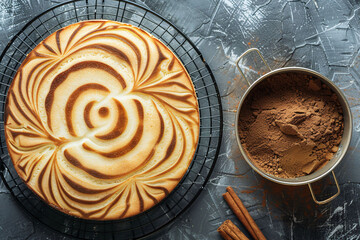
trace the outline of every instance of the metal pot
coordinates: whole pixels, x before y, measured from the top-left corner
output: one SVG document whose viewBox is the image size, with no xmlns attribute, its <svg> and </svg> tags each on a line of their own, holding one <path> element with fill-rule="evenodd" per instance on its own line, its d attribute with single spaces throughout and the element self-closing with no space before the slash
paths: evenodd
<svg viewBox="0 0 360 240">
<path fill-rule="evenodd" d="M 265 178 L 279 184 L 295 186 L 303 185 L 307 184 L 311 193 L 313 200 L 318 204 L 324 204 L 329 202 L 335 198 L 340 194 L 340 188 L 334 173 L 333 170 L 341 161 L 346 153 L 350 143 L 353 125 L 352 124 L 352 117 L 349 105 L 345 97 L 338 87 L 334 83 L 324 76 L 317 72 L 310 69 L 299 67 L 287 67 L 271 70 L 258 49 L 252 48 L 243 53 L 236 62 L 237 67 L 249 85 L 249 86 L 245 93 L 241 99 L 237 110 L 235 122 L 237 142 L 241 152 L 244 158 L 251 167 L 258 173 Z M 318 78 L 332 90 L 337 96 L 343 110 L 344 122 L 344 129 L 342 139 L 337 152 L 329 162 L 322 168 L 308 175 L 296 178 L 281 178 L 268 174 L 257 167 L 249 158 L 240 141 L 238 125 L 239 117 L 241 109 L 246 98 L 253 89 L 261 82 L 273 75 L 281 73 L 287 73 L 289 72 L 295 72 L 304 73 L 316 76 Z M 250 83 L 239 65 L 240 60 L 249 53 L 254 51 L 257 52 L 269 71 L 252 83 Z M 330 173 L 331 171 L 338 191 L 332 196 L 322 201 L 317 200 L 312 189 L 311 184 L 312 183 L 319 180 Z"/>
</svg>

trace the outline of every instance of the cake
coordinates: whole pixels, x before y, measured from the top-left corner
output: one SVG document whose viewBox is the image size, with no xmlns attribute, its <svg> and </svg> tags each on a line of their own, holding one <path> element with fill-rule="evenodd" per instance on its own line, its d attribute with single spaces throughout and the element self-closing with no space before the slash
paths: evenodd
<svg viewBox="0 0 360 240">
<path fill-rule="evenodd" d="M 9 153 L 18 174 L 30 189 L 51 206 L 70 215 L 86 219 L 103 220 L 122 219 L 144 212 L 157 204 L 175 188 L 186 172 L 193 158 L 197 146 L 199 133 L 199 112 L 196 95 L 190 77 L 185 68 L 173 52 L 160 41 L 141 29 L 131 25 L 112 21 L 95 20 L 76 23 L 61 29 L 50 35 L 31 51 L 20 66 L 8 91 L 5 114 L 5 134 Z"/>
</svg>

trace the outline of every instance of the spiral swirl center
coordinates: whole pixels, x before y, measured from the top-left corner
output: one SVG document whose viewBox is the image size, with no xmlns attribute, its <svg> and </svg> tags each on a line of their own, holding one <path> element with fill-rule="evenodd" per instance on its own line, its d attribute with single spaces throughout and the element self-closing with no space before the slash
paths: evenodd
<svg viewBox="0 0 360 240">
<path fill-rule="evenodd" d="M 99 115 L 104 118 L 108 116 L 109 114 L 109 109 L 106 107 L 101 107 L 99 110 Z"/>
</svg>

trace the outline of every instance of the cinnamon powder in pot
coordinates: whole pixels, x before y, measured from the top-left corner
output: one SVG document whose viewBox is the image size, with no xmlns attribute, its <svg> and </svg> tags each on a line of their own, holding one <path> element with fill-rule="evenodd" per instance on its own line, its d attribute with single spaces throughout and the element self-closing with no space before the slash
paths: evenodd
<svg viewBox="0 0 360 240">
<path fill-rule="evenodd" d="M 239 121 L 239 133 L 242 145 L 250 159 L 261 169 L 265 172 L 283 178 L 292 178 L 310 174 L 325 165 L 337 151 L 342 138 L 343 128 L 343 119 L 342 108 L 335 93 L 327 86 L 314 76 L 302 73 L 291 72 L 289 73 L 280 73 L 269 77 L 257 85 L 246 98 L 240 112 Z"/>
</svg>

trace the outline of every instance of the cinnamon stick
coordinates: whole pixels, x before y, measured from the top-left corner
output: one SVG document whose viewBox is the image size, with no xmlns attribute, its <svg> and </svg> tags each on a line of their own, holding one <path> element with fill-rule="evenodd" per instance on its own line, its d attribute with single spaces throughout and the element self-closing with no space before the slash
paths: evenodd
<svg viewBox="0 0 360 240">
<path fill-rule="evenodd" d="M 257 237 L 255 233 L 244 215 L 232 197 L 229 192 L 226 192 L 223 196 L 225 200 L 228 204 L 231 209 L 237 217 L 243 224 L 245 227 L 249 232 L 254 239 L 257 239 Z"/>
<path fill-rule="evenodd" d="M 232 188 L 230 186 L 226 188 L 227 191 L 223 196 L 225 200 L 228 204 L 229 206 L 238 218 L 243 224 L 249 232 L 254 239 L 259 240 L 266 240 L 265 236 L 263 234 L 241 201 Z"/>
<path fill-rule="evenodd" d="M 220 234 L 225 240 L 249 240 L 234 223 L 230 220 L 226 220 L 217 230 Z"/>
</svg>

